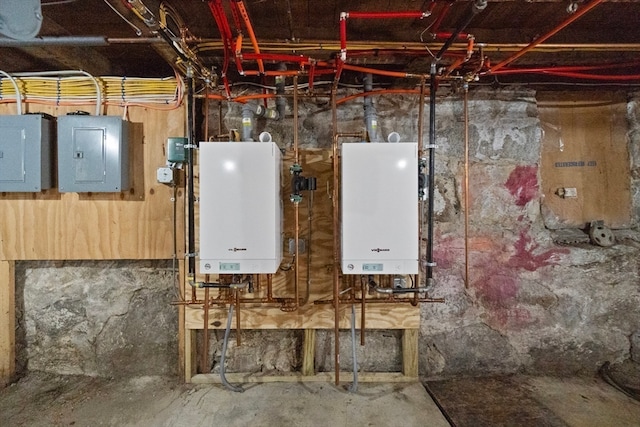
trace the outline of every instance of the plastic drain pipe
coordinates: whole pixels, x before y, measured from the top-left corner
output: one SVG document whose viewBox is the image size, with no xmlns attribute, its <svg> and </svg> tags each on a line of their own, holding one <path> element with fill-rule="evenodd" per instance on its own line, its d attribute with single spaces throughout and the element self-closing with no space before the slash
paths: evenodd
<svg viewBox="0 0 640 427">
<path fill-rule="evenodd" d="M 370 96 L 364 96 L 364 116 L 366 127 L 367 134 L 369 142 L 378 142 L 377 131 L 378 124 L 377 123 L 377 112 L 372 100 Z M 373 78 L 371 73 L 367 73 L 364 77 L 364 92 L 367 93 L 373 91 Z"/>
<path fill-rule="evenodd" d="M 255 102 L 248 102 L 242 106 L 242 141 L 252 141 L 253 123 L 254 117 L 263 117 L 268 119 L 277 120 L 279 119 L 280 115 L 277 109 L 271 108 L 267 108 Z"/>
</svg>

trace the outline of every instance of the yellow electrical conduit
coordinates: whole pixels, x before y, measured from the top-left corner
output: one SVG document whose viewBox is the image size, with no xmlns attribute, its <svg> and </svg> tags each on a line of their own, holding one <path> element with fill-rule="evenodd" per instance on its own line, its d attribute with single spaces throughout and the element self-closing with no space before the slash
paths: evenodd
<svg viewBox="0 0 640 427">
<path fill-rule="evenodd" d="M 164 78 L 107 77 L 96 77 L 101 92 L 102 104 L 106 105 L 129 106 L 140 106 L 164 110 L 177 108 L 181 105 L 184 91 L 182 81 L 174 77 Z M 22 76 L 13 78 L 19 87 L 18 94 L 22 96 L 23 102 L 40 104 L 68 106 L 96 104 L 96 85 L 92 79 L 81 77 L 35 77 Z M 0 75 L 0 103 L 16 102 L 16 88 L 11 80 Z"/>
</svg>

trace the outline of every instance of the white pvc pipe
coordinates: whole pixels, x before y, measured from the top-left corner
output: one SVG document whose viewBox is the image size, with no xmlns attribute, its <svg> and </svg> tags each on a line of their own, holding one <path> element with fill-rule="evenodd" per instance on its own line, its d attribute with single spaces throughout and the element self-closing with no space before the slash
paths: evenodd
<svg viewBox="0 0 640 427">
<path fill-rule="evenodd" d="M 102 97 L 102 93 L 100 89 L 100 85 L 97 79 L 93 76 L 87 72 L 82 70 L 62 70 L 60 71 L 30 72 L 20 73 L 14 73 L 14 76 L 23 77 L 53 76 L 70 75 L 84 75 L 88 77 L 93 81 L 96 88 L 96 93 L 97 97 L 96 104 L 96 111 L 95 116 L 101 116 Z"/>
<path fill-rule="evenodd" d="M 0 74 L 1 74 L 9 79 L 13 85 L 15 90 L 17 114 L 22 116 L 22 96 L 18 85 L 13 77 L 7 73 L 1 70 L 0 69 Z"/>
</svg>

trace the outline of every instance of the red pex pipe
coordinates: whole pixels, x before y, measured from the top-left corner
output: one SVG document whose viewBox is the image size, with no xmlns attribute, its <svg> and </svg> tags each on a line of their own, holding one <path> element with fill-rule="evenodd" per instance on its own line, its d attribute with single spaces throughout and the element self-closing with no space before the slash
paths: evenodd
<svg viewBox="0 0 640 427">
<path fill-rule="evenodd" d="M 231 0 L 235 1 L 239 12 L 243 20 L 254 49 L 255 54 L 260 54 L 260 49 L 247 11 L 245 6 L 243 0 Z M 264 73 L 264 65 L 261 59 L 257 60 L 260 72 Z"/>
<path fill-rule="evenodd" d="M 307 64 L 311 63 L 310 58 L 305 56 L 299 55 L 276 54 L 266 53 L 259 53 L 261 54 L 253 53 L 246 53 L 243 55 L 244 59 L 252 59 L 256 60 L 258 59 L 275 61 L 294 62 L 303 64 Z"/>
<path fill-rule="evenodd" d="M 363 19 L 385 19 L 408 18 L 413 18 L 422 19 L 428 15 L 421 11 L 407 11 L 403 12 L 346 12 L 346 18 Z"/>
<path fill-rule="evenodd" d="M 364 67 L 361 67 L 348 64 L 342 64 L 342 68 L 346 70 L 355 71 L 364 73 L 368 73 L 385 76 L 399 78 L 405 78 L 409 77 L 409 73 L 390 71 L 377 69 Z"/>
<path fill-rule="evenodd" d="M 431 29 L 432 29 L 433 33 L 437 33 L 438 30 L 444 18 L 455 1 L 455 0 L 450 2 L 441 9 L 440 13 L 434 22 Z"/>
<path fill-rule="evenodd" d="M 546 71 L 541 74 L 545 74 L 563 77 L 570 77 L 574 78 L 594 80 L 607 81 L 621 81 L 640 80 L 640 75 L 602 75 L 581 73 L 563 72 Z"/>
<path fill-rule="evenodd" d="M 439 32 L 435 34 L 435 38 L 438 39 L 448 39 L 454 34 L 450 32 Z M 458 34 L 457 38 L 461 39 L 462 40 L 469 38 L 469 34 L 467 33 L 462 32 Z"/>
<path fill-rule="evenodd" d="M 508 58 L 490 68 L 486 73 L 491 73 L 502 68 L 518 59 L 520 57 L 562 30 L 569 25 L 587 13 L 592 9 L 604 1 L 605 0 L 592 0 L 590 3 L 581 8 L 567 19 L 553 29 L 531 43 L 524 48 Z"/>
</svg>

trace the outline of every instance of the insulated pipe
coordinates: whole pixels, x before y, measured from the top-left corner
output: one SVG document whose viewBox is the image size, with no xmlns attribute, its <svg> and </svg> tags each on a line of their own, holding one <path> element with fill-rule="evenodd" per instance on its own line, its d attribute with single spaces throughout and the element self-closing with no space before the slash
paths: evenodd
<svg viewBox="0 0 640 427">
<path fill-rule="evenodd" d="M 465 19 L 456 29 L 451 35 L 445 42 L 435 57 L 435 62 L 439 62 L 442 58 L 444 54 L 454 42 L 458 37 L 458 36 L 470 23 L 475 16 L 486 8 L 487 4 L 487 0 L 475 0 L 471 5 L 469 9 L 468 13 Z"/>
<path fill-rule="evenodd" d="M 0 70 L 0 74 L 4 76 L 9 79 L 12 84 L 14 88 L 16 100 L 16 109 L 17 115 L 22 115 L 23 111 L 22 110 L 22 96 L 18 85 L 15 79 L 9 74 L 4 71 Z"/>
<path fill-rule="evenodd" d="M 586 5 L 556 27 L 550 31 L 529 44 L 527 46 L 510 57 L 491 67 L 487 73 L 491 73 L 500 69 L 510 64 L 548 39 L 587 13 L 592 9 L 604 1 L 605 0 L 593 0 L 588 4 Z"/>
<path fill-rule="evenodd" d="M 430 118 L 429 141 L 428 151 L 429 155 L 427 215 L 428 215 L 427 231 L 426 276 L 426 287 L 429 287 L 433 278 L 433 267 L 436 265 L 433 259 L 434 215 L 434 200 L 435 178 L 435 166 L 436 118 L 435 112 L 436 102 L 436 61 L 434 60 L 431 65 L 430 74 Z"/>
<path fill-rule="evenodd" d="M 339 304 L 340 287 L 339 278 L 339 240 L 338 217 L 339 213 L 338 198 L 339 197 L 338 188 L 339 183 L 338 176 L 339 171 L 338 152 L 337 112 L 337 89 L 338 81 L 334 80 L 331 91 L 332 113 L 332 123 L 334 139 L 332 146 L 333 179 L 332 200 L 333 236 L 333 254 L 334 258 L 333 271 L 333 293 L 334 315 L 334 354 L 335 384 L 339 386 L 340 372 L 340 360 L 339 356 L 340 352 L 339 341 L 339 317 L 340 319 Z"/>
<path fill-rule="evenodd" d="M 424 116 L 425 88 L 426 80 L 423 76 L 421 79 L 420 89 L 419 106 L 418 129 L 418 158 L 420 162 L 423 162 L 424 150 Z M 418 205 L 419 224 L 418 233 L 419 244 L 418 249 L 418 260 L 422 260 L 422 242 L 423 234 L 424 212 L 424 204 L 421 198 Z M 418 276 L 416 282 L 416 286 L 420 286 L 420 268 L 418 268 Z M 419 174 L 421 171 L 419 167 Z M 419 197 L 423 196 L 421 193 Z"/>
<path fill-rule="evenodd" d="M 369 142 L 378 142 L 377 121 L 377 112 L 372 100 L 369 96 L 365 96 L 363 105 L 364 109 L 364 117 L 367 134 Z M 372 92 L 373 86 L 372 87 L 373 78 L 371 72 L 364 75 L 364 93 Z"/>
<path fill-rule="evenodd" d="M 191 282 L 195 282 L 196 261 L 195 256 L 196 249 L 195 246 L 195 205 L 194 182 L 194 159 L 195 137 L 194 114 L 195 107 L 194 98 L 194 84 L 192 70 L 188 67 L 187 79 L 187 135 L 188 141 L 187 148 L 188 182 L 187 180 L 188 192 L 188 276 Z M 192 299 L 195 300 L 196 296 L 195 288 L 192 288 Z"/>
</svg>

